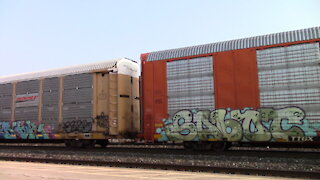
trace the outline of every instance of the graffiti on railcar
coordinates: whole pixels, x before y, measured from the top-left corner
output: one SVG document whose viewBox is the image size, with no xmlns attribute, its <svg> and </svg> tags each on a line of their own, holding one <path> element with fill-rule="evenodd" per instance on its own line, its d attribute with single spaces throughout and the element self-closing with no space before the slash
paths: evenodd
<svg viewBox="0 0 320 180">
<path fill-rule="evenodd" d="M 67 133 L 76 133 L 74 132 L 83 133 L 87 133 L 91 131 L 92 127 L 92 118 L 87 118 L 89 119 L 79 120 L 75 120 L 64 122 L 63 127 L 64 131 Z"/>
<path fill-rule="evenodd" d="M 0 139 L 49 139 L 50 129 L 50 127 L 43 125 L 45 124 L 40 124 L 36 125 L 34 122 L 28 121 L 15 121 L 11 123 L 6 121 L 2 122 L 0 122 Z"/>
<path fill-rule="evenodd" d="M 306 119 L 306 114 L 302 108 L 296 107 L 287 107 L 278 109 L 270 108 L 260 108 L 255 110 L 251 108 L 245 108 L 241 110 L 221 109 L 217 109 L 212 111 L 208 110 L 183 110 L 176 112 L 170 119 L 163 119 L 163 127 L 156 128 L 156 133 L 160 135 L 159 141 L 217 141 L 221 140 L 236 141 L 253 141 L 257 142 L 274 141 L 282 142 L 291 141 L 313 141 L 313 137 L 317 136 L 320 131 L 320 122 L 311 122 Z"/>
<path fill-rule="evenodd" d="M 106 115 L 102 112 L 101 114 L 96 116 L 96 118 L 94 118 L 94 120 L 97 124 L 97 126 L 102 128 L 106 128 L 108 127 L 108 123 L 109 117 L 110 116 Z"/>
</svg>

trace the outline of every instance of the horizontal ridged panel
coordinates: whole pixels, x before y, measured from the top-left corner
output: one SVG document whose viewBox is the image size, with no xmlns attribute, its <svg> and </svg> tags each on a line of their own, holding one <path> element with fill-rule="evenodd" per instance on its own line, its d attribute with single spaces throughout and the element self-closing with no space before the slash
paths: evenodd
<svg viewBox="0 0 320 180">
<path fill-rule="evenodd" d="M 37 80 L 32 80 L 30 81 L 24 81 L 17 83 L 16 88 L 16 94 L 24 94 L 29 93 L 29 94 L 33 93 L 37 93 L 39 89 L 39 81 Z"/>
<path fill-rule="evenodd" d="M 92 117 L 92 104 L 90 103 L 83 103 L 79 104 L 63 104 L 63 119 L 74 118 L 88 117 Z"/>
<path fill-rule="evenodd" d="M 319 122 L 320 116 L 320 112 L 318 111 L 314 111 L 312 112 L 308 112 L 306 116 L 306 120 L 307 119 L 312 122 Z"/>
<path fill-rule="evenodd" d="M 59 112 L 58 105 L 45 105 L 43 106 L 42 107 L 42 119 L 57 119 L 59 114 Z"/>
<path fill-rule="evenodd" d="M 11 119 L 11 108 L 0 108 L 0 121 L 10 121 Z"/>
<path fill-rule="evenodd" d="M 13 88 L 12 84 L 0 84 L 0 96 L 7 95 L 11 95 L 12 94 L 12 90 Z"/>
<path fill-rule="evenodd" d="M 46 92 L 55 91 L 59 91 L 59 78 L 46 78 L 48 79 L 44 79 L 43 84 L 43 91 Z"/>
<path fill-rule="evenodd" d="M 43 97 L 42 102 L 42 104 L 46 105 L 57 104 L 59 103 L 59 92 L 55 91 L 51 91 L 53 92 L 43 92 L 42 97 Z"/>
<path fill-rule="evenodd" d="M 15 120 L 18 121 L 26 121 L 28 120 L 33 121 L 38 120 L 38 107 L 25 107 L 21 108 L 16 108 L 15 113 Z"/>
<path fill-rule="evenodd" d="M 92 87 L 92 74 L 76 74 L 78 75 L 74 75 L 66 76 L 64 79 L 64 89 L 72 89 L 81 88 Z"/>
<path fill-rule="evenodd" d="M 319 44 L 317 43 L 309 43 L 307 44 L 295 45 L 287 47 L 274 48 L 270 48 L 262 51 L 257 51 L 257 58 L 259 59 L 258 64 L 259 70 L 265 70 L 269 69 L 271 70 L 277 68 L 287 68 L 292 67 L 301 66 L 301 64 L 306 65 L 318 65 L 320 60 L 319 59 Z"/>
<path fill-rule="evenodd" d="M 248 48 L 271 45 L 301 41 L 307 40 L 318 39 L 320 38 L 320 27 L 314 27 L 310 28 L 292 31 L 272 34 L 260 36 L 253 37 L 221 42 L 202 45 L 182 48 L 153 52 L 150 53 L 147 58 L 147 61 L 154 61 L 166 59 L 176 58 L 190 56 L 205 54 L 225 51 L 241 49 Z"/>
<path fill-rule="evenodd" d="M 12 104 L 12 96 L 0 96 L 0 108 L 8 108 L 9 107 L 10 108 Z"/>
<path fill-rule="evenodd" d="M 274 106 L 278 107 L 295 106 L 298 104 L 300 105 L 298 106 L 314 105 L 319 107 L 320 110 L 320 89 L 294 89 L 296 90 L 291 90 L 271 91 L 263 92 L 260 94 L 261 96 L 260 100 L 263 105 L 267 107 Z"/>
<path fill-rule="evenodd" d="M 167 63 L 167 82 L 168 104 L 168 111 L 170 115 L 175 112 L 179 110 L 188 109 L 214 109 L 214 97 L 213 74 L 213 63 L 212 57 L 203 57 L 201 58 L 196 58 L 192 59 L 175 61 Z"/>
<path fill-rule="evenodd" d="M 271 48 L 257 51 L 257 61 L 259 72 L 259 78 L 260 98 L 261 106 L 266 107 L 280 108 L 287 107 L 297 106 L 303 109 L 306 113 L 306 118 L 311 122 L 320 121 L 320 115 L 319 111 L 320 107 L 320 68 L 319 64 L 320 62 L 319 43 L 311 43 L 307 44 L 303 44 L 285 47 Z"/>
<path fill-rule="evenodd" d="M 92 88 L 85 88 L 83 89 L 64 90 L 63 93 L 63 103 L 67 103 L 84 102 L 91 102 L 92 100 Z"/>
<path fill-rule="evenodd" d="M 293 88 L 299 88 L 316 87 L 320 87 L 320 78 L 319 76 L 320 72 L 320 68 L 316 66 L 308 66 L 306 67 L 301 67 L 286 69 L 280 69 L 276 70 L 264 71 L 259 72 L 260 91 L 264 91 L 266 89 L 270 88 L 274 89 L 275 88 L 283 89 L 284 88 L 288 89 Z"/>
<path fill-rule="evenodd" d="M 168 97 L 174 97 L 193 96 L 197 96 L 197 95 L 201 96 L 202 94 L 211 95 L 213 94 L 213 77 L 208 76 L 206 77 L 201 77 L 186 79 L 179 79 L 175 80 L 175 79 L 168 81 L 167 85 L 171 89 L 168 93 Z"/>
</svg>

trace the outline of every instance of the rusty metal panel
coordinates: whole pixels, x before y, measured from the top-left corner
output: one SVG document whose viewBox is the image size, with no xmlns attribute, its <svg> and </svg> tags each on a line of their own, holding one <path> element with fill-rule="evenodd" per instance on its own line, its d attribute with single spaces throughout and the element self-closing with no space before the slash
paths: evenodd
<svg viewBox="0 0 320 180">
<path fill-rule="evenodd" d="M 171 62 L 167 62 L 167 81 L 168 103 L 168 112 L 170 116 L 178 110 L 189 109 L 214 109 L 214 101 L 213 66 L 213 60 L 211 56 L 209 57 L 196 58 L 192 59 L 175 61 Z"/>
<path fill-rule="evenodd" d="M 133 126 L 136 131 L 139 132 L 141 131 L 140 112 L 140 99 L 139 82 L 139 78 L 132 78 L 132 95 L 131 95 L 133 111 Z"/>
<path fill-rule="evenodd" d="M 163 51 L 151 52 L 148 56 L 146 61 L 155 61 L 159 60 L 175 58 L 191 56 L 218 52 L 234 50 L 261 46 L 276 45 L 274 44 L 288 43 L 307 40 L 318 39 L 320 38 L 320 27 L 314 27 L 310 28 L 292 31 L 278 33 L 247 38 L 240 39 L 222 42 L 208 44 L 188 47 L 175 49 L 165 50 Z"/>
</svg>

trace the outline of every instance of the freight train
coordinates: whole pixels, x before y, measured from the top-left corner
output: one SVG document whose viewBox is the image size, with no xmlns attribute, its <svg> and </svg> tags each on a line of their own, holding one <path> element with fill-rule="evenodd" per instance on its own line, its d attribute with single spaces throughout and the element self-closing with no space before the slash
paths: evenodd
<svg viewBox="0 0 320 180">
<path fill-rule="evenodd" d="M 301 145 L 310 144 L 314 147 L 319 147 L 320 141 L 320 55 L 319 51 L 320 27 L 311 28 L 247 38 L 141 54 L 141 77 L 138 63 L 126 58 L 58 69 L 0 77 L 0 142 L 63 142 L 68 146 L 92 146 L 96 144 L 106 146 L 110 140 L 128 139 L 132 142 L 155 143 L 183 143 L 185 148 L 223 150 L 234 144 Z"/>
</svg>

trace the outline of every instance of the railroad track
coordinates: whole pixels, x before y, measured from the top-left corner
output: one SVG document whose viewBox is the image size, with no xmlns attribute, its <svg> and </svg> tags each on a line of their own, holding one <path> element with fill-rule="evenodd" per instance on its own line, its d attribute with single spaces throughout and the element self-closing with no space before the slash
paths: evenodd
<svg viewBox="0 0 320 180">
<path fill-rule="evenodd" d="M 83 160 L 75 160 L 57 159 L 35 158 L 24 158 L 14 157 L 16 158 L 8 157 L 0 157 L 1 160 L 12 161 L 36 162 L 45 163 L 67 164 L 78 165 L 106 166 L 115 167 L 138 168 L 153 169 L 176 170 L 180 171 L 207 172 L 217 173 L 240 174 L 249 175 L 270 176 L 285 177 L 298 178 L 319 179 L 320 175 L 320 172 L 291 171 L 278 170 L 270 169 L 260 169 L 246 168 L 214 167 L 202 166 L 180 165 L 157 164 L 145 163 L 141 163 L 119 162 L 112 162 L 114 161 L 108 162 L 103 161 Z"/>
<path fill-rule="evenodd" d="M 258 175 L 265 176 L 275 176 L 301 178 L 307 178 L 320 179 L 320 167 L 319 169 L 320 160 L 319 153 L 272 152 L 244 151 L 232 151 L 219 154 L 214 153 L 185 151 L 181 149 L 165 149 L 121 148 L 117 147 L 104 149 L 105 148 L 85 149 L 67 149 L 60 147 L 14 147 L 7 148 L 1 145 L 0 152 L 0 160 L 52 163 L 103 166 L 111 166 L 137 168 L 179 170 L 190 171 L 213 172 L 225 173 Z"/>
</svg>

